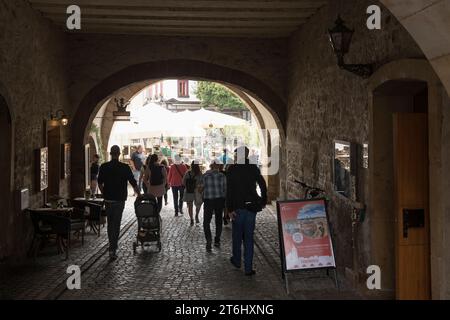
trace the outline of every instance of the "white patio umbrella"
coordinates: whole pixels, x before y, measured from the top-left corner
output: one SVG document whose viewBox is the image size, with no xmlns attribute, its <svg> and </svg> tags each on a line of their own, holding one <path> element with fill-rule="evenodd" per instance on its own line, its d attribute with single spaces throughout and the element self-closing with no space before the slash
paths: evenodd
<svg viewBox="0 0 450 320">
<path fill-rule="evenodd" d="M 131 139 L 145 138 L 165 136 L 196 137 L 204 136 L 205 132 L 200 126 L 193 123 L 191 117 L 189 117 L 189 112 L 184 112 L 180 115 L 164 108 L 157 104 L 151 104 L 140 108 L 131 113 L 132 120 L 138 123 L 127 127 L 123 130 L 130 130 L 127 136 Z"/>
<path fill-rule="evenodd" d="M 193 122 L 197 123 L 204 128 L 210 127 L 211 125 L 216 128 L 222 128 L 225 126 L 232 126 L 245 125 L 246 121 L 242 119 L 228 115 L 218 112 L 211 111 L 201 108 L 201 109 L 190 113 L 192 118 L 193 118 Z"/>
<path fill-rule="evenodd" d="M 156 104 L 152 104 L 145 106 L 141 107 L 132 112 L 132 118 L 137 122 L 137 126 L 135 131 L 133 132 L 133 136 L 146 137 L 157 137 L 166 132 L 168 128 L 170 128 L 175 120 L 175 114 L 168 110 Z"/>
</svg>

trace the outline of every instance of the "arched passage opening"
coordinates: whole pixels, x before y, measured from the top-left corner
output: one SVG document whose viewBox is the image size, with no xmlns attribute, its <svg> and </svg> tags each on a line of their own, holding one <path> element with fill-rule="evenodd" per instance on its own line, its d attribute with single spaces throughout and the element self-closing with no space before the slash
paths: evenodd
<svg viewBox="0 0 450 320">
<path fill-rule="evenodd" d="M 445 262 L 448 258 L 445 249 L 445 245 L 441 240 L 445 235 L 446 212 L 444 208 L 449 205 L 444 193 L 450 159 L 447 150 L 449 143 L 446 138 L 450 128 L 441 120 L 448 117 L 448 108 L 444 106 L 446 93 L 428 62 L 423 60 L 401 60 L 384 65 L 372 77 L 369 82 L 370 135 L 369 142 L 369 161 L 370 171 L 369 182 L 370 200 L 369 198 L 371 247 L 371 263 L 378 265 L 383 270 L 382 287 L 390 297 L 413 299 L 424 298 L 437 298 L 445 296 L 441 289 L 447 278 Z"/>
<path fill-rule="evenodd" d="M 72 169 L 75 174 L 72 175 L 72 196 L 84 194 L 84 178 L 83 174 L 85 170 L 84 147 L 88 142 L 89 129 L 98 111 L 104 108 L 107 113 L 107 104 L 112 103 L 110 99 L 119 92 L 126 92 L 131 98 L 136 94 L 146 85 L 164 79 L 171 78 L 182 79 L 182 78 L 217 82 L 227 86 L 241 97 L 245 97 L 245 102 L 253 112 L 258 114 L 257 118 L 264 119 L 264 127 L 260 124 L 262 128 L 271 128 L 279 130 L 280 144 L 276 146 L 272 146 L 272 150 L 280 154 L 284 139 L 284 128 L 286 113 L 285 102 L 266 85 L 262 82 L 243 72 L 208 63 L 191 60 L 170 60 L 166 61 L 151 62 L 129 67 L 105 79 L 90 91 L 83 99 L 74 117 L 72 129 Z M 259 111 L 260 109 L 264 111 L 264 114 Z"/>
</svg>

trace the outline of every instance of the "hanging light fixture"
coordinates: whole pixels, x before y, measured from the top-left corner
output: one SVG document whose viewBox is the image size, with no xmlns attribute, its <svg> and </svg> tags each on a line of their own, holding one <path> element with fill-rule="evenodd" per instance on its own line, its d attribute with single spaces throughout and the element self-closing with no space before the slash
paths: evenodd
<svg viewBox="0 0 450 320">
<path fill-rule="evenodd" d="M 50 120 L 53 125 L 56 126 L 60 124 L 63 126 L 67 126 L 69 122 L 68 116 L 65 113 L 63 109 L 59 109 L 54 113 L 52 112 L 50 116 Z"/>
<path fill-rule="evenodd" d="M 330 42 L 338 61 L 338 66 L 342 69 L 346 70 L 366 79 L 371 76 L 373 72 L 373 66 L 370 64 L 345 64 L 344 57 L 349 51 L 354 31 L 346 26 L 340 16 L 337 17 L 334 28 L 328 30 Z"/>
</svg>

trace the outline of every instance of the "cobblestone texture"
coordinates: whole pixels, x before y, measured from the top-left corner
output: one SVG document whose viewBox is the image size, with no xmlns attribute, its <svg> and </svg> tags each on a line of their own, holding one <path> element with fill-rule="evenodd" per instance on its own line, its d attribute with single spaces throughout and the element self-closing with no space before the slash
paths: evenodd
<svg viewBox="0 0 450 320">
<path fill-rule="evenodd" d="M 289 277 L 290 281 L 291 294 L 287 296 L 280 272 L 280 259 L 278 253 L 278 235 L 276 217 L 271 206 L 257 217 L 255 256 L 254 263 L 257 275 L 251 278 L 244 276 L 243 270 L 237 270 L 230 265 L 229 260 L 231 249 L 231 226 L 224 226 L 221 249 L 214 248 L 212 253 L 206 253 L 204 236 L 201 224 L 191 227 L 186 213 L 180 217 L 173 217 L 173 208 L 169 206 L 163 208 L 162 252 L 158 253 L 155 247 L 137 248 L 137 254 L 133 254 L 132 246 L 136 233 L 136 224 L 131 200 L 127 205 L 122 225 L 123 231 L 119 243 L 118 260 L 110 262 L 106 250 L 107 241 L 105 228 L 100 238 L 90 233 L 83 248 L 77 241 L 74 246 L 69 261 L 63 261 L 63 256 L 56 255 L 54 246 L 50 246 L 35 262 L 14 270 L 2 281 L 0 294 L 2 298 L 21 299 L 202 299 L 322 299 L 359 298 L 353 291 L 344 288 L 340 293 L 334 287 L 334 282 L 328 278 L 310 278 L 305 275 Z M 82 289 L 70 291 L 65 289 L 66 267 L 72 264 L 80 265 L 82 270 Z"/>
</svg>

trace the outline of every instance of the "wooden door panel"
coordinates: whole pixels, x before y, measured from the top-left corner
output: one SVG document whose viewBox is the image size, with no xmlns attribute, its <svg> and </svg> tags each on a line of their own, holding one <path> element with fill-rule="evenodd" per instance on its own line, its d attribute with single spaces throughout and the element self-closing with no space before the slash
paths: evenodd
<svg viewBox="0 0 450 320">
<path fill-rule="evenodd" d="M 410 245 L 404 246 L 399 250 L 398 260 L 397 262 L 402 271 L 397 274 L 397 286 L 396 290 L 397 294 L 397 299 L 406 300 L 421 300 L 430 299 L 430 292 L 429 288 L 430 284 L 430 277 L 429 252 L 428 245 Z"/>
<path fill-rule="evenodd" d="M 430 270 L 429 235 L 429 205 L 428 168 L 429 164 L 428 157 L 428 138 L 427 115 L 415 113 L 400 113 L 394 115 L 394 189 L 396 232 L 396 294 L 398 299 L 430 299 Z"/>
</svg>

